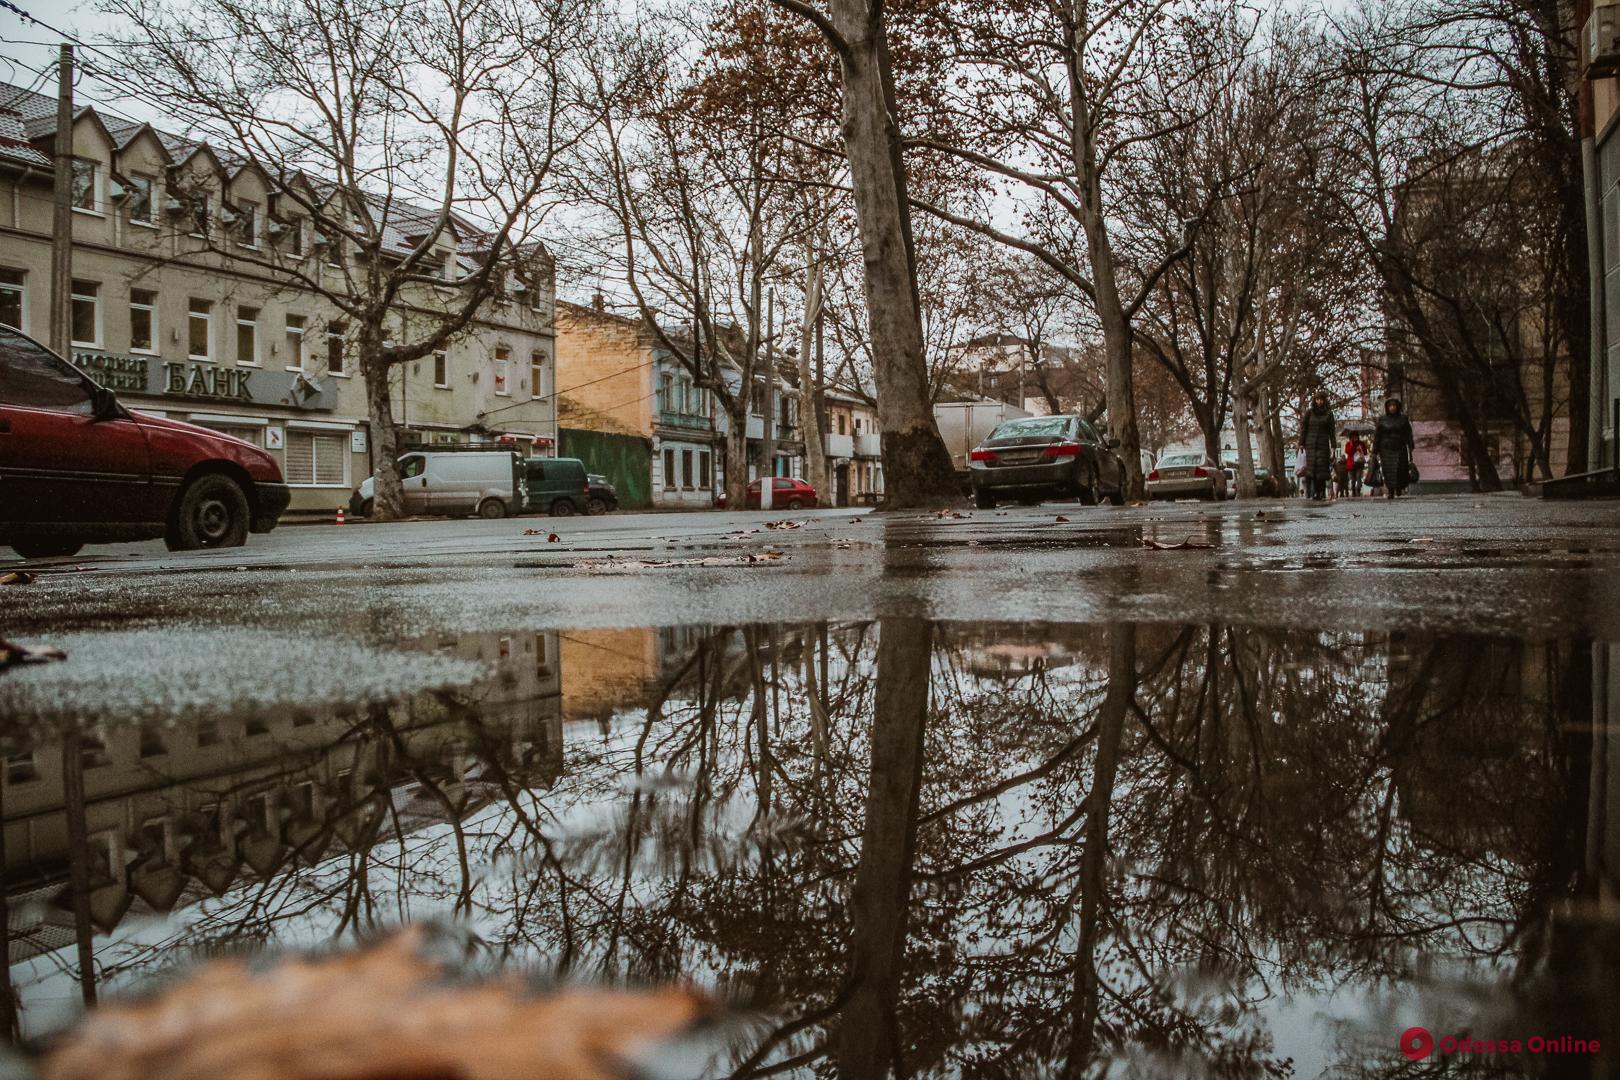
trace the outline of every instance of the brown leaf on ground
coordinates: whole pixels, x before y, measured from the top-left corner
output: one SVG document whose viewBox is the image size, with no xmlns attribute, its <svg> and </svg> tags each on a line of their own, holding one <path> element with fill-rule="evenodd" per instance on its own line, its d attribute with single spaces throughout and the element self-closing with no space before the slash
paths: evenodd
<svg viewBox="0 0 1620 1080">
<path fill-rule="evenodd" d="M 32 647 L 13 643 L 0 638 L 0 669 L 15 665 L 29 664 L 65 660 L 67 655 L 59 648 L 48 646 Z"/>
<path fill-rule="evenodd" d="M 637 992 L 575 988 L 534 997 L 510 980 L 471 985 L 446 982 L 447 972 L 421 955 L 419 935 L 408 932 L 362 952 L 334 958 L 286 961 L 267 971 L 254 971 L 238 960 L 214 961 L 177 985 L 143 1001 L 105 1005 L 93 1013 L 44 1060 L 40 1080 L 496 1080 L 608 1080 L 635 1075 L 660 1044 L 685 1034 L 715 1011 L 705 997 L 688 990 Z"/>
<path fill-rule="evenodd" d="M 1435 543 L 1436 541 L 1434 537 L 1415 537 L 1408 542 L 1415 544 L 1426 544 Z"/>
<path fill-rule="evenodd" d="M 962 513 L 950 507 L 946 507 L 941 509 L 930 516 L 936 519 L 964 519 L 972 515 Z"/>
<path fill-rule="evenodd" d="M 1215 546 L 1207 541 L 1197 540 L 1190 536 L 1179 543 L 1168 543 L 1143 537 L 1141 541 L 1143 547 L 1153 550 L 1167 551 L 1172 550 L 1203 549 L 1211 549 Z"/>
<path fill-rule="evenodd" d="M 37 580 L 36 575 L 25 571 L 9 571 L 0 574 L 0 585 L 16 585 L 31 584 Z"/>
<path fill-rule="evenodd" d="M 1063 515 L 1057 515 L 1055 519 L 1056 523 L 1069 523 L 1070 519 Z"/>
<path fill-rule="evenodd" d="M 864 519 L 858 517 L 850 519 L 850 524 L 858 524 L 862 523 Z"/>
<path fill-rule="evenodd" d="M 797 529 L 802 527 L 802 522 L 784 519 L 782 520 L 768 522 L 765 527 L 772 530 L 780 530 Z"/>
</svg>

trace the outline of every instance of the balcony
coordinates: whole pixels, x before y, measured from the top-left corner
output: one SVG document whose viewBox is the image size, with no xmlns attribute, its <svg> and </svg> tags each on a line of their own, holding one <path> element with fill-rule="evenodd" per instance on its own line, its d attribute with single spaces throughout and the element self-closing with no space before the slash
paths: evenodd
<svg viewBox="0 0 1620 1080">
<path fill-rule="evenodd" d="M 854 454 L 854 436 L 847 434 L 839 434 L 829 433 L 824 436 L 825 442 L 825 454 L 831 458 L 852 458 Z"/>
<path fill-rule="evenodd" d="M 876 433 L 868 433 L 854 436 L 854 452 L 856 457 L 877 458 L 881 457 L 881 436 Z"/>
<path fill-rule="evenodd" d="M 694 430 L 707 431 L 713 430 L 713 422 L 710 417 L 701 415 L 666 411 L 660 411 L 657 418 L 657 423 L 664 426 Z"/>
</svg>

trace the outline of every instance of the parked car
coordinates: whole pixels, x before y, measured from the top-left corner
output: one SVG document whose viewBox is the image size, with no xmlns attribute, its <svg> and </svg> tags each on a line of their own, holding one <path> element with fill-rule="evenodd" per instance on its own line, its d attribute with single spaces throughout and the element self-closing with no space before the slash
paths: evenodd
<svg viewBox="0 0 1620 1080">
<path fill-rule="evenodd" d="M 414 515 L 463 516 L 473 514 L 486 518 L 502 518 L 523 508 L 526 481 L 520 455 L 510 451 L 444 451 L 412 451 L 398 458 L 406 513 Z M 350 497 L 349 510 L 356 515 L 370 517 L 374 508 L 375 477 L 367 477 Z"/>
<path fill-rule="evenodd" d="M 250 532 L 269 533 L 289 504 L 290 494 L 274 457 L 247 442 L 195 425 L 130 411 L 108 390 L 34 339 L 0 325 L 0 540 L 25 558 L 74 555 L 87 543 L 163 538 L 171 550 L 241 546 Z"/>
<path fill-rule="evenodd" d="M 970 477 L 977 507 L 991 509 L 1002 499 L 1014 499 L 1031 505 L 1052 494 L 1078 496 L 1082 503 L 1093 506 L 1106 497 L 1115 505 L 1125 504 L 1126 470 L 1116 451 L 1120 441 L 1102 436 L 1085 418 L 1069 415 L 1018 418 L 999 425 L 983 443 L 969 454 Z"/>
<path fill-rule="evenodd" d="M 587 502 L 587 513 L 595 515 L 611 512 L 618 509 L 618 498 L 616 489 L 605 475 L 598 474 L 586 474 L 589 487 Z"/>
<path fill-rule="evenodd" d="M 773 482 L 772 510 L 812 508 L 818 506 L 818 493 L 814 487 L 802 480 L 794 478 L 776 477 Z M 761 479 L 755 479 L 746 488 L 746 505 L 748 509 L 761 509 Z M 715 497 L 715 507 L 726 509 L 729 501 L 723 491 Z"/>
<path fill-rule="evenodd" d="M 1223 468 L 1203 452 L 1173 452 L 1161 456 L 1154 469 L 1147 474 L 1146 485 L 1149 499 L 1188 498 L 1225 499 L 1227 491 L 1227 478 Z"/>
<path fill-rule="evenodd" d="M 578 513 L 589 513 L 589 483 L 583 462 L 576 458 L 529 457 L 523 462 L 526 474 L 527 493 L 524 508 L 525 512 L 546 512 L 555 516 L 568 516 Z"/>
</svg>

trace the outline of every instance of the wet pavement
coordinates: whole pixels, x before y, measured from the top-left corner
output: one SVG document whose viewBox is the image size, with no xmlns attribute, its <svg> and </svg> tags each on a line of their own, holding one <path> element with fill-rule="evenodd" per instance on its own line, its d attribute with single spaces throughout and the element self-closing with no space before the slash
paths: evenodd
<svg viewBox="0 0 1620 1080">
<path fill-rule="evenodd" d="M 143 544 L 33 565 L 34 583 L 0 587 L 0 639 L 62 648 L 67 659 L 0 671 L 9 995 L 27 1046 L 74 1020 L 88 986 L 101 998 L 138 992 L 223 951 L 331 950 L 404 922 L 434 921 L 471 940 L 473 966 L 598 984 L 694 983 L 722 997 L 740 1020 L 716 1034 L 709 1076 L 1613 1076 L 1620 1066 L 1616 869 L 1620 865 L 1619 672 L 1620 508 L 1491 497 L 1329 505 L 1050 507 L 958 515 L 816 513 L 771 530 L 769 514 L 653 515 L 281 529 L 237 551 L 176 556 Z M 1409 1059 L 1399 1041 L 1414 1026 L 1434 1033 L 1433 1053 Z"/>
</svg>

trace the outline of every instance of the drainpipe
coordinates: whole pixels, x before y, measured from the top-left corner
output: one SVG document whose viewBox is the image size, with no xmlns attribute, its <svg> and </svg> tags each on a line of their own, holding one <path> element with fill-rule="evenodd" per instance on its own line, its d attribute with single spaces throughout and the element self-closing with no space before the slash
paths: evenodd
<svg viewBox="0 0 1620 1080">
<path fill-rule="evenodd" d="M 1605 461 L 1603 450 L 1603 427 L 1610 410 L 1606 397 L 1607 369 L 1607 330 L 1600 171 L 1595 136 L 1595 106 L 1592 80 L 1583 71 L 1577 88 L 1577 120 L 1581 137 L 1581 157 L 1588 255 L 1590 355 L 1587 470 L 1601 468 Z M 1591 0 L 1577 0 L 1575 7 L 1578 48 L 1584 48 L 1584 31 L 1592 9 Z M 1617 460 L 1611 457 L 1609 464 L 1617 464 Z"/>
</svg>

